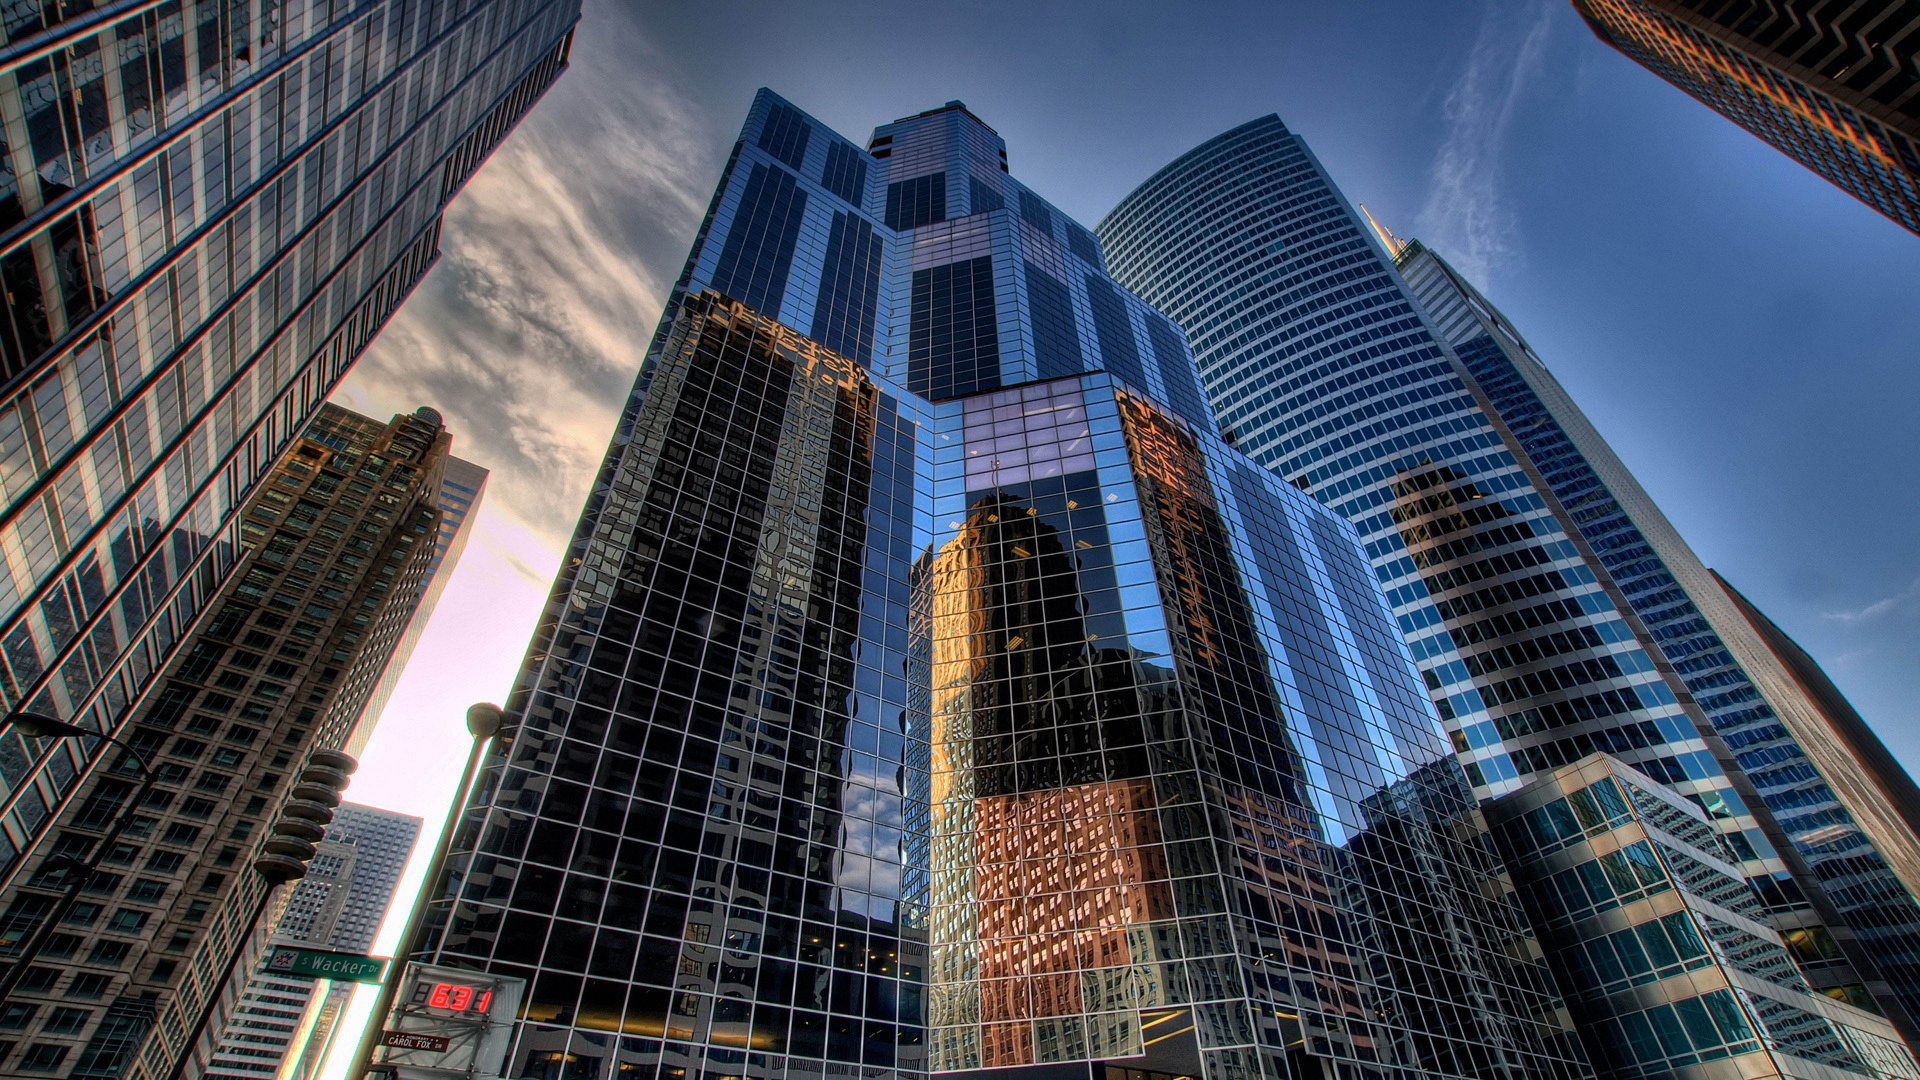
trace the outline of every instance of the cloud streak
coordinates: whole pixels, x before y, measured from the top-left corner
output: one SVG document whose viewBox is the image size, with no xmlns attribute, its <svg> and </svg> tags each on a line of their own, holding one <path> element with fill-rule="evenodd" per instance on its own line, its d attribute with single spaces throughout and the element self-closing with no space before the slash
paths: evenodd
<svg viewBox="0 0 1920 1080">
<path fill-rule="evenodd" d="M 1908 587 L 1900 592 L 1869 604 L 1857 610 L 1824 613 L 1824 618 L 1843 623 L 1858 623 L 1873 620 L 1911 605 L 1920 598 L 1920 578 L 1916 578 Z"/>
<path fill-rule="evenodd" d="M 1503 195 L 1502 175 L 1508 134 L 1517 105 L 1540 73 L 1552 21 L 1552 7 L 1544 0 L 1529 0 L 1523 5 L 1498 5 L 1487 9 L 1464 69 L 1441 105 L 1445 134 L 1432 163 L 1428 198 L 1416 219 L 1420 235 L 1470 277 L 1485 282 L 1490 271 L 1519 255 L 1518 227 Z"/>
</svg>

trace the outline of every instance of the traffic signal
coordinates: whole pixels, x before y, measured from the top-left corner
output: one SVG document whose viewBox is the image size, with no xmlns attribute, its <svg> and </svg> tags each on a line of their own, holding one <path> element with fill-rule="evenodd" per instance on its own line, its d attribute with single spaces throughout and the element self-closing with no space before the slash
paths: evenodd
<svg viewBox="0 0 1920 1080">
<path fill-rule="evenodd" d="M 272 884 L 277 885 L 304 877 L 307 872 L 307 864 L 316 854 L 315 844 L 321 840 L 357 764 L 354 758 L 340 751 L 321 749 L 313 752 L 290 790 L 253 865 L 255 871 Z"/>
</svg>

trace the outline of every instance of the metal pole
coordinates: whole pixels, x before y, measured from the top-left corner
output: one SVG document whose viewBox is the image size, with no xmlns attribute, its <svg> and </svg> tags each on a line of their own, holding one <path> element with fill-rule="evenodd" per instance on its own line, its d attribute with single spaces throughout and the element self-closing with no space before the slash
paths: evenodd
<svg viewBox="0 0 1920 1080">
<path fill-rule="evenodd" d="M 421 895 L 417 897 L 399 941 L 385 979 L 381 982 L 368 1023 L 345 1075 L 351 1080 L 359 1080 L 366 1075 L 408 958 L 414 951 L 431 897 L 428 891 L 435 887 L 443 871 L 476 777 L 476 770 L 485 748 L 499 729 L 502 720 L 500 708 L 490 705 L 476 705 L 468 710 L 467 723 L 473 741 L 447 823 L 423 879 Z"/>
<path fill-rule="evenodd" d="M 103 857 L 131 821 L 153 785 L 155 776 L 144 757 L 134 748 L 113 736 L 87 730 L 85 734 L 121 747 L 132 757 L 142 772 L 142 781 L 136 788 L 129 802 L 116 817 L 87 860 L 79 862 L 77 869 L 68 869 L 74 878 L 68 883 L 60 901 L 36 929 L 18 958 L 0 979 L 0 1003 L 4 1003 L 15 989 L 58 926 L 71 911 Z"/>
</svg>

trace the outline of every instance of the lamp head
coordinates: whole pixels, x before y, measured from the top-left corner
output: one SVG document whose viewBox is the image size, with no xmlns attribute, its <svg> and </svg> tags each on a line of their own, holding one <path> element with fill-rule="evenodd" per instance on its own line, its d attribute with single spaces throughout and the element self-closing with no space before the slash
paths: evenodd
<svg viewBox="0 0 1920 1080">
<path fill-rule="evenodd" d="M 34 738 L 66 738 L 95 734 L 89 730 L 47 715 L 23 711 L 16 711 L 7 715 L 1 723 L 18 731 L 23 735 Z"/>
<path fill-rule="evenodd" d="M 497 705 L 490 703 L 478 703 L 469 708 L 466 715 L 468 731 L 476 739 L 487 739 L 498 733 L 504 722 L 503 710 Z"/>
</svg>

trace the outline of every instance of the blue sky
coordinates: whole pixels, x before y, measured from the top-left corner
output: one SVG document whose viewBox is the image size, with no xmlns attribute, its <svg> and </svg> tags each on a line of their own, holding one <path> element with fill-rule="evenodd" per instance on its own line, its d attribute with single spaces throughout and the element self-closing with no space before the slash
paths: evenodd
<svg viewBox="0 0 1920 1080">
<path fill-rule="evenodd" d="M 486 611 L 493 644 L 425 642 L 395 703 L 418 712 L 439 701 L 451 726 L 467 700 L 506 688 L 617 411 L 755 88 L 766 84 L 857 141 L 877 124 L 958 98 L 1006 137 L 1013 173 L 1089 225 L 1166 161 L 1226 128 L 1272 111 L 1305 137 L 1346 193 L 1402 235 L 1422 238 L 1465 272 L 1512 318 L 1698 552 L 1815 654 L 1902 758 L 1920 764 L 1914 700 L 1920 697 L 1920 439 L 1910 414 L 1920 397 L 1920 241 L 1600 43 L 1564 0 L 1294 2 L 1234 5 L 958 3 L 944 5 L 589 3 L 569 71 L 449 211 L 443 259 L 336 397 L 377 415 L 431 403 L 447 415 L 459 452 L 495 469 L 480 529 L 447 603 Z M 422 812 L 437 810 L 433 792 L 397 770 Z"/>
</svg>

